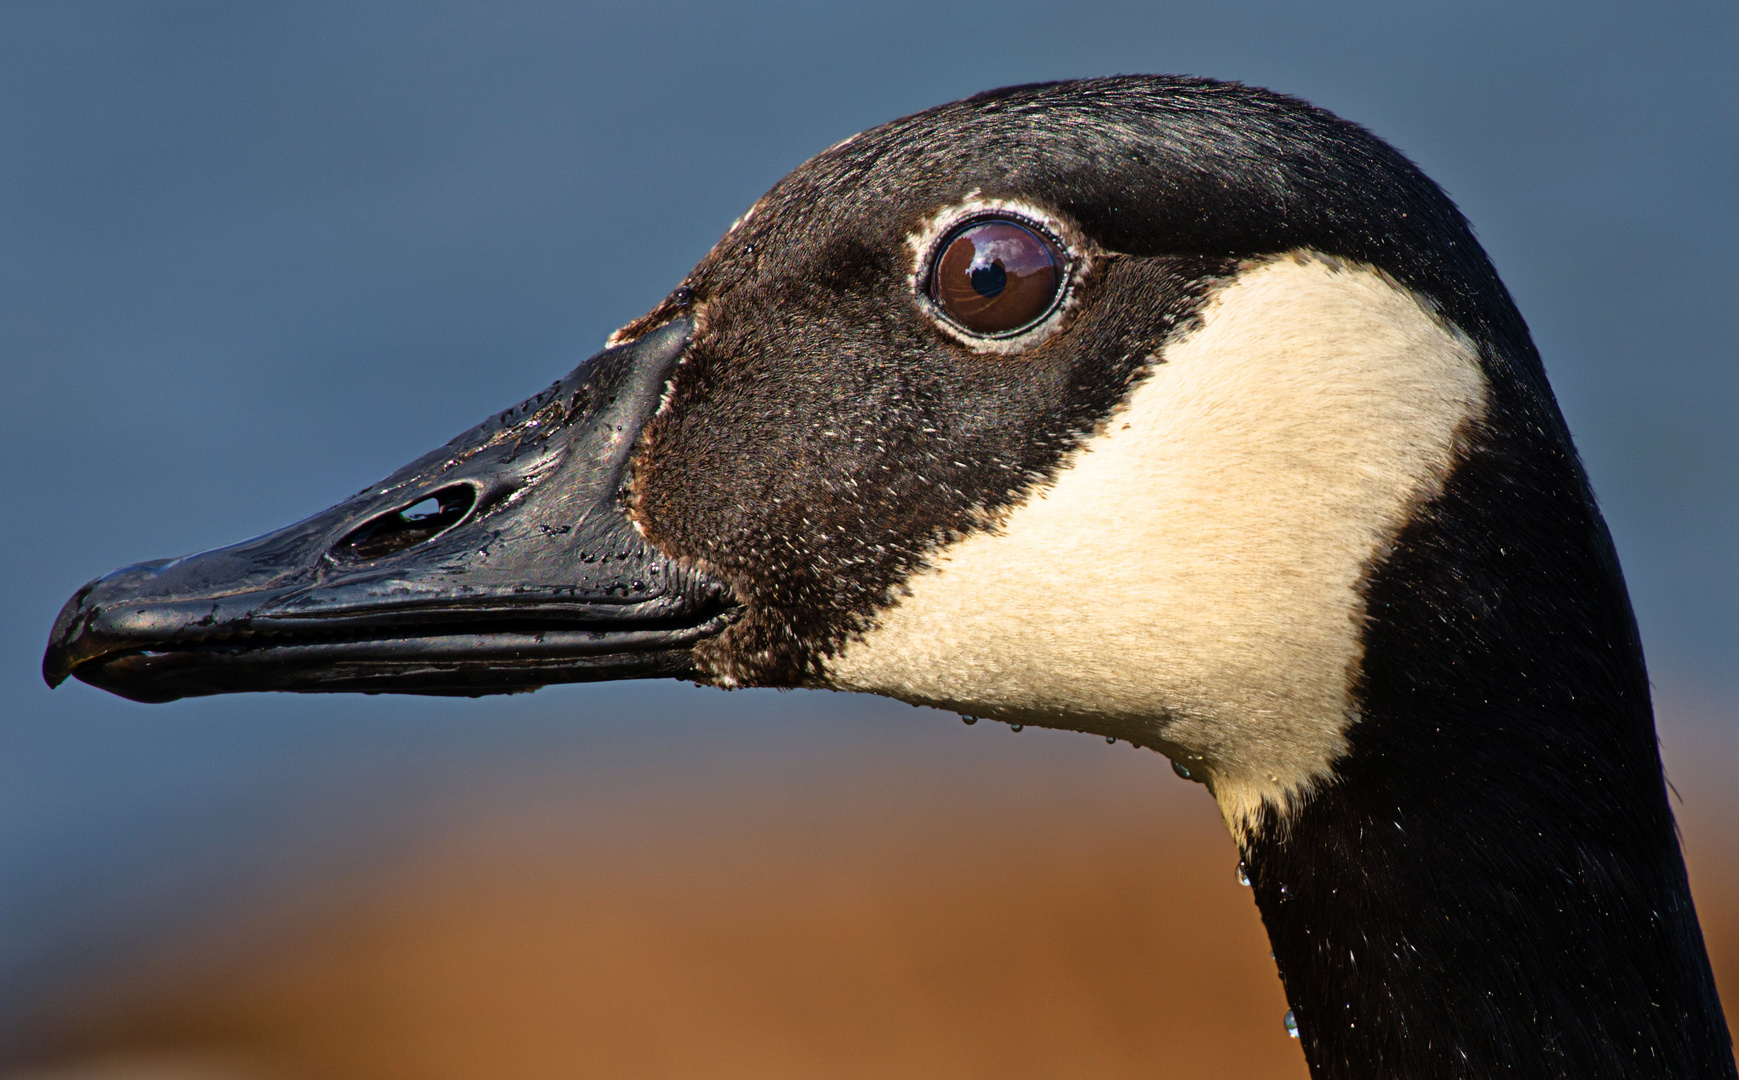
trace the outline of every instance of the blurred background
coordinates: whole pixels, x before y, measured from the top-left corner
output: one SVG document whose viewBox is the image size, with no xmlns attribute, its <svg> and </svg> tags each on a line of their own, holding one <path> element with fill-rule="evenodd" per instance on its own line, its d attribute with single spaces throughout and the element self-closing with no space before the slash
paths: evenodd
<svg viewBox="0 0 1739 1080">
<path fill-rule="evenodd" d="M 1730 1011 L 1739 988 L 1739 378 L 1739 8 L 1733 4 L 915 3 L 98 3 L 13 1 L 0 8 L 0 574 L 0 1076 L 38 1078 L 876 1076 L 1303 1076 L 1258 919 L 1211 801 L 1150 753 L 835 694 L 713 691 L 660 683 L 564 688 L 483 701 L 253 696 L 140 707 L 75 684 L 49 693 L 36 670 L 51 618 L 74 588 L 110 567 L 236 541 L 321 509 L 563 373 L 664 295 L 752 200 L 801 160 L 865 126 L 996 85 L 1118 72 L 1186 72 L 1249 81 L 1303 96 L 1368 126 L 1418 161 L 1465 209 L 1529 320 L 1614 532 L 1641 620 L 1693 883 Z"/>
</svg>

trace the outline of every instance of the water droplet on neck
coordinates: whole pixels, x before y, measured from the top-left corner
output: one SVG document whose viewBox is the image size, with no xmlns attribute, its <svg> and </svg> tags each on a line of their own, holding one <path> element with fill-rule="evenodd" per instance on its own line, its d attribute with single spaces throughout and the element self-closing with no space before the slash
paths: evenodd
<svg viewBox="0 0 1739 1080">
<path fill-rule="evenodd" d="M 975 715 L 961 714 L 960 717 L 963 722 L 967 725 L 972 725 L 976 723 L 978 719 Z"/>
<path fill-rule="evenodd" d="M 1012 732 L 1019 733 L 1024 729 L 1024 725 L 1018 723 L 1010 724 L 1010 729 Z"/>
<path fill-rule="evenodd" d="M 1248 874 L 1246 864 L 1241 859 L 1237 865 L 1236 875 L 1239 884 L 1246 887 L 1251 886 L 1251 880 Z"/>
<path fill-rule="evenodd" d="M 1106 739 L 1107 744 L 1114 745 L 1117 741 L 1115 736 L 1107 736 Z"/>
<path fill-rule="evenodd" d="M 1284 1016 L 1284 1025 L 1288 1035 L 1293 1038 L 1299 1038 L 1299 1027 L 1293 1011 L 1289 1009 Z"/>
<path fill-rule="evenodd" d="M 1179 777 L 1188 780 L 1194 779 L 1193 775 L 1189 768 L 1175 759 L 1172 759 L 1171 764 L 1174 771 Z"/>
</svg>

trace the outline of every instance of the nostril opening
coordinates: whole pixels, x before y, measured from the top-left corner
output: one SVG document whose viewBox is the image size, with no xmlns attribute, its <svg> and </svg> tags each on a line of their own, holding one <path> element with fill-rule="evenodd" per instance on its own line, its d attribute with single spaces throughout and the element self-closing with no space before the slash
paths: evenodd
<svg viewBox="0 0 1739 1080">
<path fill-rule="evenodd" d="M 410 505 L 375 516 L 348 533 L 333 549 L 334 557 L 362 562 L 385 557 L 432 539 L 456 525 L 466 517 L 476 503 L 476 489 L 464 484 L 441 489 Z"/>
</svg>

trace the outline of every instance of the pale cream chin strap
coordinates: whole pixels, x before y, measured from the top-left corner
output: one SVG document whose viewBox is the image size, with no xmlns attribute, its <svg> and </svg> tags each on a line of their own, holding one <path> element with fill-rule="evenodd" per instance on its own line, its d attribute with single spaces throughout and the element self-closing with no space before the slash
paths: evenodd
<svg viewBox="0 0 1739 1080">
<path fill-rule="evenodd" d="M 1037 724 L 1066 718 L 1110 731 L 1149 731 L 1204 770 L 1231 828 L 1241 838 L 1262 803 L 1286 810 L 1332 773 L 1355 718 L 1349 690 L 1360 661 L 1363 606 L 1358 586 L 1418 505 L 1438 494 L 1455 461 L 1457 442 L 1483 416 L 1488 388 L 1473 344 L 1414 294 L 1372 268 L 1301 253 L 1252 264 L 1209 297 L 1198 328 L 1172 343 L 1104 429 L 1066 459 L 1052 484 L 1009 512 L 997 530 L 972 534 L 939 553 L 870 631 L 848 644 L 828 667 L 831 685 L 972 713 Z"/>
</svg>

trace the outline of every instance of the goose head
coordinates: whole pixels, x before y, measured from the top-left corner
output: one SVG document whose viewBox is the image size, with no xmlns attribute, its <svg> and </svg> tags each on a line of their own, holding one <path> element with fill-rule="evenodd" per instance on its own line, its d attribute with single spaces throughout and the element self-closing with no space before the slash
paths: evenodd
<svg viewBox="0 0 1739 1080">
<path fill-rule="evenodd" d="M 874 693 L 981 717 L 1095 733 L 1159 750 L 1212 791 L 1244 853 L 1318 1075 L 1452 1074 L 1467 1063 L 1611 1062 L 1637 1050 L 1730 1062 L 1662 788 L 1639 643 L 1615 556 L 1522 319 L 1458 210 L 1413 164 L 1365 130 L 1292 98 L 1193 78 L 1121 78 L 1000 90 L 892 122 L 823 151 L 760 198 L 671 295 L 562 380 L 324 513 L 242 545 L 118 570 L 78 590 L 55 624 L 43 669 L 142 701 L 249 690 L 488 694 L 598 678 L 673 677 L 721 686 L 819 687 Z M 1616 911 L 1641 935 L 1569 990 L 1536 960 L 1468 957 L 1483 942 L 1547 957 Z M 1651 994 L 1671 1006 L 1617 1034 L 1600 1016 Z M 1575 867 L 1621 862 L 1599 885 Z"/>
</svg>

